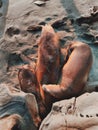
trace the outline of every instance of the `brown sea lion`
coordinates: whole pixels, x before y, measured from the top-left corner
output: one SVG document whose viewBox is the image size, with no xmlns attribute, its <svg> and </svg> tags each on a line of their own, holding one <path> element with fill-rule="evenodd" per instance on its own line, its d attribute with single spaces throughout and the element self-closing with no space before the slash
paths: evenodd
<svg viewBox="0 0 98 130">
<path fill-rule="evenodd" d="M 64 66 L 62 70 L 62 74 L 60 83 L 58 84 L 60 85 L 55 85 L 49 84 L 51 85 L 44 85 L 42 86 L 43 90 L 49 94 L 51 94 L 53 96 L 58 100 L 66 98 L 69 98 L 73 96 L 78 96 L 81 92 L 85 86 L 87 81 L 88 77 L 92 64 L 92 53 L 90 48 L 87 44 L 80 42 L 72 42 L 70 45 L 70 49 L 71 53 L 67 62 Z"/>
<path fill-rule="evenodd" d="M 23 66 L 20 70 L 19 68 L 18 75 L 19 83 L 22 91 L 26 92 L 27 93 L 34 92 L 36 95 L 37 91 L 36 93 L 37 89 L 36 86 L 37 88 L 37 79 L 36 78 L 34 69 L 30 67 L 32 66 L 28 65 L 25 65 L 27 66 Z"/>
<path fill-rule="evenodd" d="M 42 31 L 41 36 L 39 39 L 38 44 L 38 58 L 36 68 L 36 74 L 38 83 L 40 88 L 40 92 L 41 96 L 45 103 L 46 105 L 47 103 L 49 107 L 50 105 L 48 104 L 51 104 L 51 101 L 48 100 L 52 99 L 47 94 L 47 97 L 42 89 L 42 85 L 45 84 L 53 84 L 57 83 L 59 77 L 60 63 L 60 51 L 59 38 L 55 31 L 54 30 L 51 26 L 52 25 L 46 25 L 42 27 Z"/>
<path fill-rule="evenodd" d="M 45 115 L 45 110 L 48 111 L 48 108 L 49 110 L 52 103 L 51 100 L 51 96 L 45 95 L 44 91 L 42 89 L 42 85 L 44 84 L 57 83 L 59 75 L 60 63 L 60 51 L 59 40 L 58 36 L 50 25 L 46 25 L 42 27 L 42 31 L 41 36 L 38 42 L 38 58 L 36 66 L 36 73 L 33 73 L 35 72 L 29 69 L 31 68 L 25 69 L 21 69 L 18 74 L 19 82 L 21 87 L 23 91 L 28 92 L 34 93 L 34 91 L 37 92 L 37 98 L 39 98 L 38 102 L 40 111 L 40 113 L 44 113 L 41 115 Z M 22 56 L 22 57 L 24 60 L 25 58 L 27 62 L 28 61 L 25 57 Z M 30 87 L 31 91 L 29 89 Z M 34 77 L 35 75 L 35 79 Z"/>
<path fill-rule="evenodd" d="M 31 93 L 35 95 L 39 111 L 39 114 L 42 120 L 48 113 L 47 108 L 46 106 L 48 106 L 48 104 L 46 105 L 43 100 L 40 93 L 40 89 L 38 88 L 40 88 L 37 81 L 35 73 L 35 71 L 31 66 L 27 65 L 25 66 L 24 66 L 19 70 L 18 74 L 18 78 L 21 90 L 27 93 Z"/>
<path fill-rule="evenodd" d="M 38 83 L 42 85 L 42 84 L 57 83 L 58 79 L 60 64 L 60 52 L 59 39 L 53 28 L 49 25 L 45 25 L 44 27 L 43 25 L 41 36 L 38 42 L 38 58 L 36 68 L 36 74 L 38 82 Z"/>
</svg>

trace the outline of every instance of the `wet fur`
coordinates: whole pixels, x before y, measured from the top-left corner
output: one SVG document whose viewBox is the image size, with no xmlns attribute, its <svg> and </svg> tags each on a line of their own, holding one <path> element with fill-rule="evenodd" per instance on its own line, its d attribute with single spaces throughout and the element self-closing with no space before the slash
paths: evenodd
<svg viewBox="0 0 98 130">
<path fill-rule="evenodd" d="M 49 25 L 47 25 L 43 27 L 41 36 L 39 40 L 38 47 L 38 57 L 36 70 L 36 74 L 38 82 L 38 83 L 42 85 L 43 84 L 57 83 L 59 74 L 60 64 L 60 52 L 59 41 L 58 37 L 51 26 Z"/>
<path fill-rule="evenodd" d="M 30 93 L 33 92 L 37 93 L 36 90 L 37 90 L 36 85 L 37 87 L 37 81 L 34 70 L 32 68 L 32 71 L 30 67 L 27 68 L 21 68 L 18 73 L 18 77 L 20 86 L 22 91 Z"/>
<path fill-rule="evenodd" d="M 34 69 L 34 71 L 32 71 L 32 66 L 31 68 L 29 67 L 20 69 L 19 73 L 18 74 L 19 82 L 22 90 L 26 92 L 35 93 L 36 91 L 36 97 L 39 108 L 40 114 L 43 119 L 49 111 L 51 107 L 52 103 L 51 98 L 51 96 L 47 94 L 47 96 L 42 89 L 42 84 L 57 83 L 59 75 L 60 63 L 60 52 L 59 41 L 58 37 L 51 26 L 49 25 L 45 25 L 44 27 L 43 25 L 41 36 L 38 42 L 38 58 L 36 66 L 36 73 Z"/>
<path fill-rule="evenodd" d="M 42 99 L 40 92 L 38 83 L 36 78 L 35 71 L 34 69 L 29 66 L 27 67 L 28 66 L 21 68 L 18 73 L 18 77 L 21 89 L 23 91 L 27 93 L 31 93 L 35 95 L 39 111 L 39 114 L 42 120 L 48 113 L 47 108 Z"/>
<path fill-rule="evenodd" d="M 43 90 L 48 93 L 55 97 L 58 101 L 59 100 L 72 97 L 72 96 L 76 96 L 80 95 L 80 94 L 85 86 L 87 81 L 88 77 L 92 64 L 92 53 L 90 48 L 87 44 L 79 42 L 72 42 L 70 45 L 70 49 L 71 53 L 67 62 L 63 67 L 62 71 L 62 75 L 60 83 L 57 85 L 43 85 Z"/>
</svg>

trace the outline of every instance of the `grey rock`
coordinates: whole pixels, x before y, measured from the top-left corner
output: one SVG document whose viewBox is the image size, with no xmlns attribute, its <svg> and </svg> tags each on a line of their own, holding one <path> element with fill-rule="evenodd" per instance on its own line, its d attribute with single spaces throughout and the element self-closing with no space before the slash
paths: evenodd
<svg viewBox="0 0 98 130">
<path fill-rule="evenodd" d="M 5 84 L 0 84 L 0 129 L 3 130 L 12 130 L 11 128 L 17 127 L 16 128 L 16 129 L 23 130 L 28 130 L 26 129 L 31 130 L 36 130 L 40 122 L 41 121 L 38 113 L 38 109 L 36 100 L 34 95 L 32 94 L 27 93 L 29 94 L 27 94 L 19 90 Z"/>
<path fill-rule="evenodd" d="M 64 129 L 71 130 L 80 130 L 78 129 L 87 130 L 97 130 L 98 128 L 98 110 L 97 112 L 98 104 L 98 99 L 96 98 L 98 95 L 98 93 L 94 92 L 92 93 L 86 93 L 80 96 L 81 97 L 74 98 L 74 97 L 71 99 L 58 102 L 54 103 L 51 111 L 48 116 L 44 119 L 41 125 L 39 130 L 66 130 Z"/>
</svg>

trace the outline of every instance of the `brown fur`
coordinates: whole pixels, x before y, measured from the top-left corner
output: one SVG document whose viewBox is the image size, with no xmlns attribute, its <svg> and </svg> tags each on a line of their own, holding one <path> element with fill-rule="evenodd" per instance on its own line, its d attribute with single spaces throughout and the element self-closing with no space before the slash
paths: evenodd
<svg viewBox="0 0 98 130">
<path fill-rule="evenodd" d="M 59 77 L 60 63 L 60 52 L 59 39 L 57 35 L 54 31 L 52 27 L 49 25 L 45 25 L 44 27 L 43 25 L 41 36 L 38 43 L 38 57 L 36 69 L 36 74 L 38 83 L 40 88 L 38 89 L 40 89 L 40 93 L 45 105 L 46 105 L 47 110 L 48 112 L 50 108 L 52 104 L 51 98 L 52 99 L 50 95 L 46 95 L 43 90 L 42 87 L 43 84 L 51 84 L 49 83 L 53 84 L 57 83 Z"/>
<path fill-rule="evenodd" d="M 42 32 L 41 36 L 39 40 L 38 47 L 38 57 L 36 69 L 36 74 L 38 82 L 38 83 L 42 85 L 42 84 L 57 83 L 58 79 L 60 64 L 60 52 L 59 41 L 58 37 L 51 26 L 49 25 L 47 25 L 42 28 Z"/>
<path fill-rule="evenodd" d="M 40 38 L 38 42 L 38 58 L 36 68 L 36 73 L 35 75 L 34 71 L 30 70 L 30 68 L 24 69 L 24 68 L 19 71 L 18 76 L 20 85 L 22 90 L 26 92 L 30 92 L 32 93 L 37 92 L 37 99 L 39 107 L 40 114 L 42 118 L 45 117 L 46 113 L 49 112 L 51 104 L 52 104 L 51 97 L 50 95 L 45 95 L 44 91 L 42 89 L 42 85 L 48 83 L 46 84 L 53 83 L 57 83 L 59 75 L 60 63 L 60 52 L 59 41 L 58 37 L 51 26 L 49 25 L 45 25 L 47 26 L 43 26 L 42 31 L 41 37 Z M 31 85 L 28 83 L 31 82 Z M 37 77 L 37 81 L 36 79 Z"/>
<path fill-rule="evenodd" d="M 28 67 L 24 68 L 26 67 L 21 68 L 18 73 L 18 77 L 20 86 L 22 91 L 30 93 L 31 92 L 37 93 L 36 90 L 37 90 L 36 86 L 37 88 L 37 80 L 35 75 L 35 71 L 32 69 L 31 68 L 29 65 Z"/>
<path fill-rule="evenodd" d="M 92 55 L 90 47 L 86 44 L 79 42 L 74 42 L 70 44 L 70 48 L 71 54 L 69 57 L 68 61 L 67 62 L 64 66 L 62 70 L 62 74 L 61 81 L 59 85 L 43 85 L 43 87 L 44 91 L 50 94 L 59 100 L 60 99 L 69 98 L 73 96 L 78 96 L 82 91 L 86 84 L 88 78 L 89 72 L 91 68 L 92 64 Z"/>
<path fill-rule="evenodd" d="M 35 70 L 29 66 L 24 66 L 24 67 L 20 69 L 18 73 L 18 77 L 21 89 L 23 91 L 27 93 L 33 93 L 34 94 L 36 98 L 39 111 L 39 114 L 42 119 L 47 115 L 47 111 L 46 108 L 47 110 L 46 106 L 43 101 L 40 93 L 39 86 L 37 82 L 36 75 L 35 74 Z"/>
</svg>

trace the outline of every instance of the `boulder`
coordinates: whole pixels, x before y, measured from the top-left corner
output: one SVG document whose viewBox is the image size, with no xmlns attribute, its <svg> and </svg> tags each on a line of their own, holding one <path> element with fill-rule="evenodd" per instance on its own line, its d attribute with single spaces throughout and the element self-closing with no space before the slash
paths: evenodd
<svg viewBox="0 0 98 130">
<path fill-rule="evenodd" d="M 96 98 L 98 95 L 98 93 L 97 92 L 93 92 L 91 93 L 86 93 L 76 98 L 74 97 L 68 100 L 65 100 L 57 102 L 53 104 L 52 109 L 48 116 L 44 119 L 41 125 L 39 130 L 98 130 L 98 98 Z"/>
<path fill-rule="evenodd" d="M 21 130 L 28 130 L 26 129 L 31 130 L 36 130 L 41 120 L 40 119 L 38 111 L 37 103 L 34 95 L 32 94 L 27 93 L 27 94 L 19 90 L 9 86 L 5 84 L 0 84 L 0 130 L 16 130 L 14 129 Z"/>
</svg>

